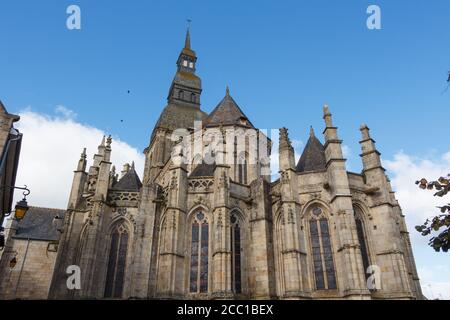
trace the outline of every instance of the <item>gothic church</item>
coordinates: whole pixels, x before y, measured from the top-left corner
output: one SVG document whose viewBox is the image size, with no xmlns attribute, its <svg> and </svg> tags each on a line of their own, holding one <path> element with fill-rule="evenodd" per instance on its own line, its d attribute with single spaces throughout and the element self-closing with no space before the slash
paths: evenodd
<svg viewBox="0 0 450 320">
<path fill-rule="evenodd" d="M 224 98 L 209 115 L 201 110 L 201 80 L 196 73 L 197 54 L 192 50 L 188 30 L 184 46 L 177 60 L 177 70 L 168 94 L 168 102 L 155 126 L 145 152 L 145 169 L 141 180 L 133 165 L 125 165 L 120 177 L 111 165 L 110 156 L 114 145 L 111 138 L 103 138 L 91 167 L 86 169 L 86 151 L 82 153 L 75 171 L 67 210 L 64 217 L 48 292 L 48 299 L 423 299 L 405 220 L 380 160 L 380 155 L 366 125 L 361 126 L 361 156 L 364 170 L 360 173 L 347 172 L 338 131 L 327 105 L 323 110 L 324 126 L 323 144 L 312 129 L 300 160 L 295 164 L 294 151 L 285 128 L 279 129 L 279 179 L 271 182 L 269 158 L 272 143 L 246 116 L 227 90 Z M 210 151 L 215 156 L 222 156 L 233 161 L 205 161 L 205 150 L 214 145 L 206 135 L 213 130 L 226 147 Z M 67 286 L 67 266 L 78 265 L 81 271 L 81 290 L 70 290 Z M 187 162 L 186 141 L 190 146 L 200 142 L 200 153 L 191 151 Z M 185 133 L 182 139 L 173 139 L 174 132 L 180 129 Z M 233 139 L 224 139 L 229 131 L 237 132 Z"/>
</svg>

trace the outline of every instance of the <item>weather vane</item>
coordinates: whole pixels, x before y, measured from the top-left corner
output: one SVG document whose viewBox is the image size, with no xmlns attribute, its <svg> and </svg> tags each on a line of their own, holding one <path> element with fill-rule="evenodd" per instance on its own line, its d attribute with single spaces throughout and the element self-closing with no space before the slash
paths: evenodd
<svg viewBox="0 0 450 320">
<path fill-rule="evenodd" d="M 192 20 L 191 19 L 187 19 L 187 26 L 190 30 L 190 28 Z"/>
</svg>

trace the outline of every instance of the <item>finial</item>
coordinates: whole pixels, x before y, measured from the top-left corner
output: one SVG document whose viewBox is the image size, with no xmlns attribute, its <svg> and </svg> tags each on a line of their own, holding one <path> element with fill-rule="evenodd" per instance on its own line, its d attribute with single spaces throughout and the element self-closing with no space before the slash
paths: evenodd
<svg viewBox="0 0 450 320">
<path fill-rule="evenodd" d="M 112 142 L 112 138 L 111 135 L 109 135 L 106 141 L 107 143 L 107 147 L 110 147 Z"/>
<path fill-rule="evenodd" d="M 372 138 L 370 136 L 369 130 L 370 130 L 366 124 L 364 122 L 362 125 L 361 123 L 360 129 L 363 141 L 364 140 Z"/>
<path fill-rule="evenodd" d="M 82 154 L 81 155 L 81 159 L 86 159 L 87 155 L 86 157 L 86 148 L 84 148 Z"/>
<path fill-rule="evenodd" d="M 132 161 L 131 167 L 134 171 L 135 167 L 135 163 L 136 162 Z"/>
<path fill-rule="evenodd" d="M 323 117 L 325 121 L 326 127 L 328 128 L 333 127 L 332 118 L 332 116 L 330 112 L 329 107 L 326 103 L 323 107 Z"/>
<path fill-rule="evenodd" d="M 285 127 L 279 129 L 279 145 L 282 146 L 287 145 L 289 146 L 291 142 L 289 139 L 288 131 L 289 130 Z"/>
<path fill-rule="evenodd" d="M 226 96 L 230 96 L 230 90 L 228 84 L 226 87 Z"/>
<path fill-rule="evenodd" d="M 315 134 L 313 126 L 310 126 L 310 136 L 311 138 L 315 137 Z"/>
<path fill-rule="evenodd" d="M 100 146 L 105 146 L 105 139 L 106 139 L 105 135 L 104 135 L 101 142 Z"/>
<path fill-rule="evenodd" d="M 111 169 L 111 173 L 114 175 L 115 175 L 116 169 L 115 165 L 113 165 Z"/>
<path fill-rule="evenodd" d="M 185 48 L 190 49 L 190 29 L 191 21 L 192 21 L 191 19 L 187 19 L 187 29 L 185 41 Z"/>
</svg>

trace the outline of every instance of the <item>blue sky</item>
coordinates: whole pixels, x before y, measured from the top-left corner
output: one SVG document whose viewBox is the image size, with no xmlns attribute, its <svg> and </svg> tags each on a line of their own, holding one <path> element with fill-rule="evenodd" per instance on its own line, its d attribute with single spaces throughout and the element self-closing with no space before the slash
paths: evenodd
<svg viewBox="0 0 450 320">
<path fill-rule="evenodd" d="M 192 46 L 198 56 L 197 72 L 203 80 L 202 109 L 210 112 L 222 98 L 228 84 L 234 98 L 256 126 L 269 129 L 287 126 L 292 139 L 306 141 L 311 124 L 319 134 L 323 129 L 322 104 L 329 104 L 341 137 L 349 150 L 349 169 L 360 172 L 359 147 L 359 124 L 367 122 L 384 158 L 393 161 L 401 150 L 419 165 L 427 159 L 450 151 L 446 121 L 450 116 L 450 90 L 443 94 L 450 65 L 449 18 L 450 2 L 445 0 L 425 1 L 243 1 L 143 1 L 104 0 L 74 1 L 53 0 L 39 1 L 5 1 L 0 2 L 0 37 L 2 45 L 0 52 L 0 97 L 10 113 L 20 113 L 27 107 L 40 114 L 53 114 L 57 105 L 63 105 L 76 113 L 78 122 L 110 133 L 141 151 L 146 147 L 155 122 L 165 104 L 168 90 L 175 71 L 175 63 L 184 40 L 187 18 L 192 19 Z M 428 267 L 448 264 L 448 256 L 438 255 L 421 243 L 415 250 L 419 266 L 427 261 Z M 382 15 L 382 30 L 367 30 L 366 25 L 366 10 L 369 4 L 379 4 Z M 66 9 L 71 3 L 81 7 L 82 30 L 66 29 Z"/>
</svg>

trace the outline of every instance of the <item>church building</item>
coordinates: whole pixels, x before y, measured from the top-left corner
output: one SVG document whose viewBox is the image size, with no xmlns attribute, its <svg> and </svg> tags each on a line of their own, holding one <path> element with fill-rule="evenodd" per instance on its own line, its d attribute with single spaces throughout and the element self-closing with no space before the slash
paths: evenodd
<svg viewBox="0 0 450 320">
<path fill-rule="evenodd" d="M 362 173 L 348 172 L 338 131 L 328 105 L 323 108 L 324 129 L 322 137 L 309 128 L 309 139 L 297 164 L 287 128 L 279 128 L 279 179 L 272 181 L 270 171 L 271 140 L 248 119 L 227 88 L 224 97 L 209 115 L 201 109 L 202 83 L 196 72 L 197 56 L 191 45 L 188 29 L 184 47 L 178 57 L 176 73 L 169 90 L 167 102 L 150 136 L 149 144 L 145 151 L 145 168 L 141 177 L 133 165 L 126 164 L 119 175 L 110 160 L 115 145 L 110 137 L 105 137 L 98 147 L 91 166 L 87 168 L 86 149 L 82 153 L 75 170 L 67 210 L 59 215 L 61 219 L 60 234 L 51 240 L 57 250 L 49 277 L 41 281 L 48 281 L 47 292 L 42 293 L 42 298 L 55 299 L 419 299 L 423 298 L 404 216 L 380 160 L 380 154 L 366 124 L 360 126 Z M 69 266 L 79 266 L 81 273 L 81 289 L 75 290 L 67 286 Z"/>
</svg>

